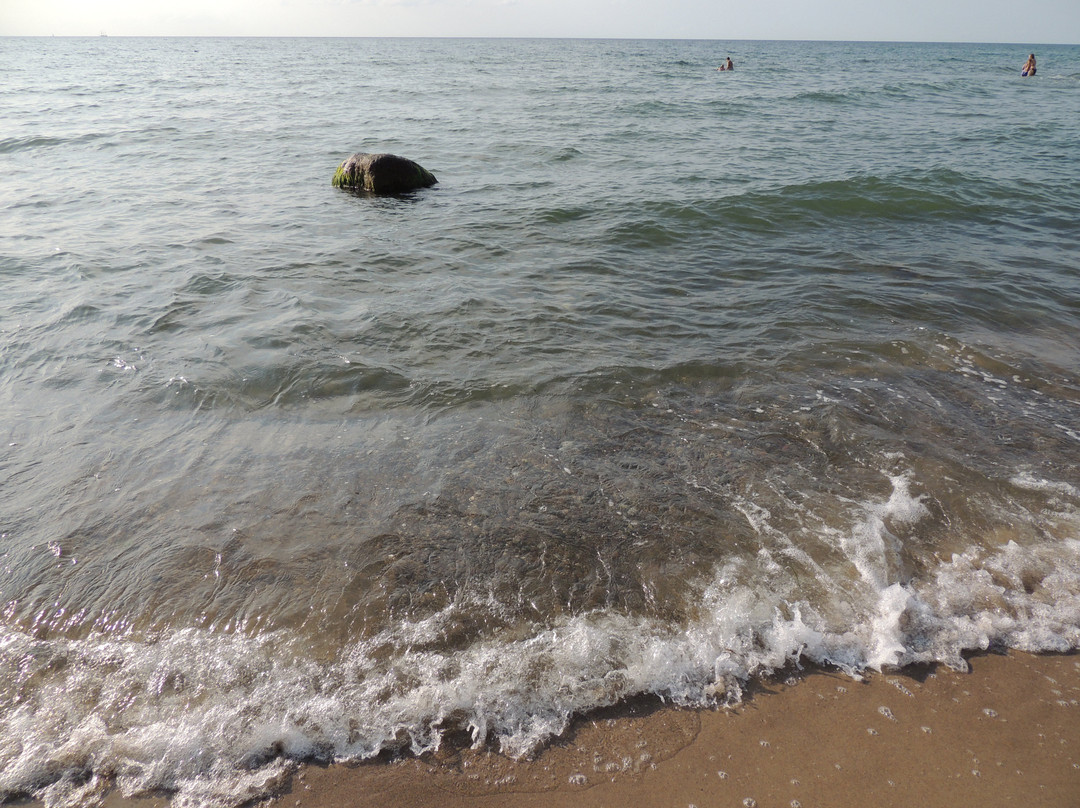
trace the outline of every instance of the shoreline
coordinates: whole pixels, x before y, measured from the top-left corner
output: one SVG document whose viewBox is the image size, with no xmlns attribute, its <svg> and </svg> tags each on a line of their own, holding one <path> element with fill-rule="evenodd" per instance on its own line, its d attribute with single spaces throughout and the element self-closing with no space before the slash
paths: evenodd
<svg viewBox="0 0 1080 808">
<path fill-rule="evenodd" d="M 473 749 L 462 739 L 450 739 L 436 754 L 353 764 L 302 764 L 275 798 L 253 802 L 271 808 L 330 808 L 418 806 L 512 808 L 551 806 L 696 806 L 830 808 L 970 804 L 986 808 L 1014 805 L 1073 808 L 1080 803 L 1080 654 L 1036 655 L 1014 652 L 972 656 L 968 673 L 937 666 L 924 666 L 855 679 L 836 671 L 811 669 L 753 685 L 742 702 L 730 708 L 684 709 L 643 698 L 577 718 L 565 734 L 529 759 L 514 761 L 487 748 Z M 169 805 L 167 798 L 126 799 L 114 792 L 104 803 L 109 808 L 157 808 Z"/>
</svg>

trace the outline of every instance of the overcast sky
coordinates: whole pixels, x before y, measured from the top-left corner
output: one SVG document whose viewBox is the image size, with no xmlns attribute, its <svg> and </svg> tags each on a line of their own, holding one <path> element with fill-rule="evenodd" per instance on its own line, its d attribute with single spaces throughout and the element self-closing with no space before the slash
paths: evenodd
<svg viewBox="0 0 1080 808">
<path fill-rule="evenodd" d="M 1028 45 L 1080 43 L 1080 0 L 0 0 L 0 35 L 98 35 L 295 36 L 501 36 L 732 39 L 793 39 L 1004 42 Z"/>
</svg>

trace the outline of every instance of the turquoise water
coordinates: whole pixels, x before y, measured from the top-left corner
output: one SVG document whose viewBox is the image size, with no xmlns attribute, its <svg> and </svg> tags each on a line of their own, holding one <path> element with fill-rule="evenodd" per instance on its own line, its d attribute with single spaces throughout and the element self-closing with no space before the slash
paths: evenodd
<svg viewBox="0 0 1080 808">
<path fill-rule="evenodd" d="M 933 661 L 962 668 L 964 653 L 989 647 L 1063 652 L 1080 647 L 1080 181 L 1080 47 L 1037 47 L 1038 77 L 1018 77 L 1030 46 L 658 41 L 133 39 L 2 39 L 0 103 L 0 408 L 0 799 L 26 794 L 56 805 L 88 805 L 114 785 L 129 793 L 161 789 L 186 805 L 233 806 L 265 792 L 299 759 L 358 760 L 385 750 L 423 751 L 457 728 L 514 755 L 560 734 L 571 714 L 647 692 L 687 705 L 738 699 L 750 678 L 812 661 L 855 672 Z M 402 198 L 359 197 L 329 186 L 336 165 L 355 150 L 395 152 L 422 163 L 440 182 Z M 714 70 L 730 53 L 735 72 Z"/>
</svg>

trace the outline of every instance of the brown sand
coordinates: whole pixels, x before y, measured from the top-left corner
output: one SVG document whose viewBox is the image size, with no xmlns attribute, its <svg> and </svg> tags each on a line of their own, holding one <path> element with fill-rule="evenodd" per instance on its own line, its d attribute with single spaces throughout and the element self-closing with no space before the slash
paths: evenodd
<svg viewBox="0 0 1080 808">
<path fill-rule="evenodd" d="M 566 737 L 529 761 L 512 761 L 488 750 L 445 748 L 431 757 L 349 766 L 304 766 L 270 808 L 424 807 L 536 808 L 554 806 L 617 806 L 839 808 L 942 806 L 1072 808 L 1080 807 L 1080 656 L 1035 656 L 1014 654 L 974 656 L 969 674 L 938 668 L 872 676 L 862 683 L 838 673 L 809 672 L 799 679 L 759 686 L 738 708 L 714 710 L 680 710 L 642 701 L 580 719 Z M 115 797 L 108 804 L 144 808 L 166 804 L 159 800 L 125 800 Z"/>
</svg>

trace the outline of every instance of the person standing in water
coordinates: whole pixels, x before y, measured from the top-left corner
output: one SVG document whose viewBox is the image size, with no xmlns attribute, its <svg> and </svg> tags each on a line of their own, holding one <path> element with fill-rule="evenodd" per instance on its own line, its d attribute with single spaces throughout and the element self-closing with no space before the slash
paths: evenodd
<svg viewBox="0 0 1080 808">
<path fill-rule="evenodd" d="M 734 69 L 734 65 L 729 55 L 726 60 L 726 69 L 730 71 Z"/>
<path fill-rule="evenodd" d="M 1031 53 L 1028 58 L 1022 69 L 1022 76 L 1026 77 L 1029 76 L 1034 76 L 1036 73 L 1036 59 L 1034 53 Z"/>
</svg>

